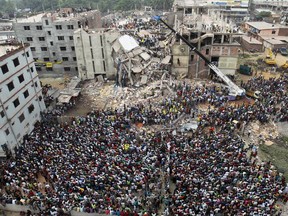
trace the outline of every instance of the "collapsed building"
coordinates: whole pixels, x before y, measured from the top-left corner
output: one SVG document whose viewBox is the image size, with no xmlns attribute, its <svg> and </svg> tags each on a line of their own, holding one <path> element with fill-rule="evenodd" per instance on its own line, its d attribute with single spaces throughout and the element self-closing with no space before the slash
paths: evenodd
<svg viewBox="0 0 288 216">
<path fill-rule="evenodd" d="M 130 30 L 107 30 L 102 29 L 85 31 L 80 29 L 75 32 L 75 41 L 77 61 L 79 72 L 79 77 L 83 80 L 97 78 L 102 79 L 104 78 L 115 79 L 117 85 L 121 86 L 125 86 L 128 84 L 137 86 L 148 83 L 146 81 L 156 78 L 163 78 L 171 73 L 171 69 L 170 65 L 171 55 L 170 50 L 165 41 L 160 41 L 162 36 L 147 30 L 142 30 L 138 29 L 138 31 Z"/>
</svg>

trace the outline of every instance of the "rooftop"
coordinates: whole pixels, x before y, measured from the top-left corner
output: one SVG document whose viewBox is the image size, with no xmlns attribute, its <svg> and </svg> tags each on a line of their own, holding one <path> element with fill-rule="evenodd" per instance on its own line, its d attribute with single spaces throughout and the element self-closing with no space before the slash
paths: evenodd
<svg viewBox="0 0 288 216">
<path fill-rule="evenodd" d="M 288 43 L 288 36 L 272 36 L 274 37 L 268 36 L 261 36 L 261 38 L 267 41 L 269 41 L 273 40 L 271 41 L 275 40 L 280 41 L 286 44 Z"/>
<path fill-rule="evenodd" d="M 4 56 L 14 50 L 16 50 L 21 47 L 21 44 L 16 45 L 2 44 L 4 45 L 0 44 L 0 58 Z"/>
<path fill-rule="evenodd" d="M 259 30 L 270 29 L 286 28 L 288 28 L 287 26 L 285 26 L 277 24 L 273 24 L 265 22 L 247 22 L 247 24 Z"/>
</svg>

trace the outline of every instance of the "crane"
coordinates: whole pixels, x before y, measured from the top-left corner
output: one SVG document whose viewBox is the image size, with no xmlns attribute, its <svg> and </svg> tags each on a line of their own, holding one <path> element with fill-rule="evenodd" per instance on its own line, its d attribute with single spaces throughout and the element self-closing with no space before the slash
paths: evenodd
<svg viewBox="0 0 288 216">
<path fill-rule="evenodd" d="M 225 82 L 229 89 L 229 95 L 234 96 L 235 98 L 244 96 L 245 94 L 245 89 L 241 88 L 238 86 L 230 79 L 217 67 L 209 60 L 199 51 L 186 39 L 178 32 L 175 30 L 170 26 L 159 16 L 154 16 L 154 19 L 161 22 L 167 27 L 174 33 L 184 42 L 191 48 L 191 50 L 195 52 L 199 57 L 205 61 L 205 62 L 209 67 L 211 69 Z"/>
</svg>

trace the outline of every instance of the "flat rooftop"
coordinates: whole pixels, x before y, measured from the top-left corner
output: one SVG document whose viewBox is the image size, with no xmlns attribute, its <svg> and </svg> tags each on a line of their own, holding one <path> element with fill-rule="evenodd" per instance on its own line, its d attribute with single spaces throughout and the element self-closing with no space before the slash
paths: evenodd
<svg viewBox="0 0 288 216">
<path fill-rule="evenodd" d="M 288 28 L 287 26 L 285 26 L 277 24 L 273 24 L 265 22 L 259 21 L 261 22 L 247 22 L 247 24 L 259 30 L 270 29 L 286 28 Z"/>
<path fill-rule="evenodd" d="M 19 45 L 6 45 L 6 44 L 4 45 L 0 44 L 0 57 L 1 57 L 7 54 L 12 51 L 17 49 L 21 47 L 20 43 Z"/>
</svg>

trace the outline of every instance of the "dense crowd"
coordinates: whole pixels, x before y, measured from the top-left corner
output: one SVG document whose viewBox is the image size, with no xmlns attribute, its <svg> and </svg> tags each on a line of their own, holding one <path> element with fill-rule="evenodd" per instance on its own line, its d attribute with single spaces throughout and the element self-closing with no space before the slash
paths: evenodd
<svg viewBox="0 0 288 216">
<path fill-rule="evenodd" d="M 239 131 L 233 120 L 243 123 L 258 120 L 263 123 L 273 120 L 279 121 L 287 119 L 287 77 L 282 76 L 278 79 L 265 80 L 261 78 L 254 78 L 242 86 L 247 89 L 256 86 L 262 96 L 253 103 L 233 105 L 228 101 L 228 95 L 225 89 L 219 89 L 212 85 L 193 86 L 183 82 L 176 83 L 172 86 L 176 93 L 175 97 L 167 98 L 157 104 L 150 103 L 133 107 L 125 106 L 124 110 L 93 111 L 86 116 L 73 119 L 71 124 L 60 124 L 46 120 L 36 125 L 35 129 L 24 141 L 23 145 L 17 149 L 16 156 L 1 164 L 0 190 L 2 203 L 12 203 L 31 206 L 34 210 L 40 211 L 39 215 L 63 215 L 71 210 L 90 213 L 95 212 L 109 215 L 158 215 L 161 204 L 164 208 L 163 215 L 216 215 L 220 213 L 226 215 L 270 215 L 276 212 L 275 205 L 278 199 L 288 200 L 284 192 L 286 181 L 269 162 L 258 163 L 257 158 L 257 142 L 248 147 L 235 132 Z M 182 134 L 175 135 L 172 131 L 151 132 L 139 131 L 134 125 L 140 123 L 145 126 L 150 125 L 172 125 L 182 114 L 198 119 L 198 128 L 189 137 Z M 197 110 L 198 104 L 208 104 L 208 111 L 204 114 L 198 114 Z M 170 178 L 176 187 L 172 192 L 169 186 Z M 38 181 L 42 175 L 47 182 Z"/>
</svg>

